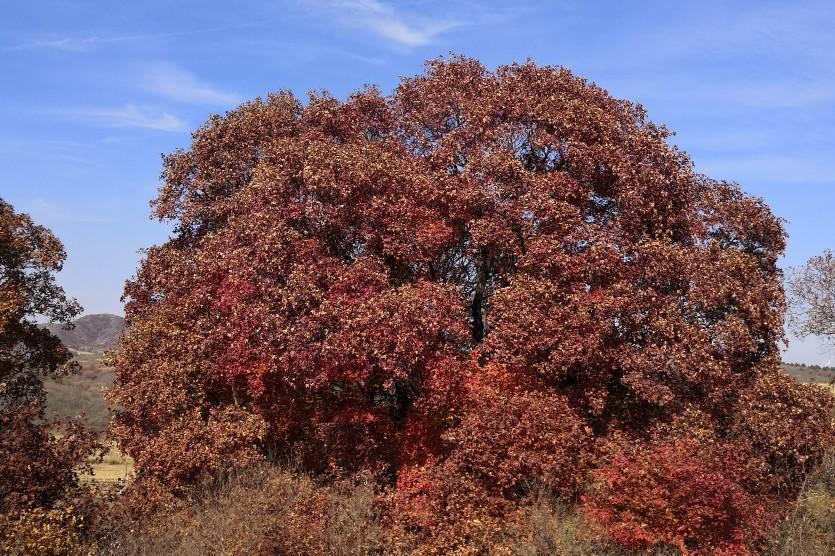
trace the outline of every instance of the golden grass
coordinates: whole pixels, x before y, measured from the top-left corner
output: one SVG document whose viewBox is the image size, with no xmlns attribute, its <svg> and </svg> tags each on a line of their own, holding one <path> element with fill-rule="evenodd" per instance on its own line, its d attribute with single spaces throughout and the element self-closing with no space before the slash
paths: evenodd
<svg viewBox="0 0 835 556">
<path fill-rule="evenodd" d="M 817 470 L 808 477 L 803 489 L 799 496 L 795 507 L 778 527 L 773 537 L 774 542 L 767 554 L 771 556 L 827 556 L 835 554 L 835 452 L 831 452 L 824 460 Z"/>
<path fill-rule="evenodd" d="M 105 482 L 109 483 L 116 482 L 121 479 L 126 482 L 131 481 L 133 474 L 133 460 L 128 455 L 122 454 L 115 444 L 109 443 L 107 451 L 100 462 L 96 457 L 89 457 L 87 462 L 91 464 L 93 472 L 92 474 L 83 474 L 81 477 L 82 482 Z"/>
</svg>

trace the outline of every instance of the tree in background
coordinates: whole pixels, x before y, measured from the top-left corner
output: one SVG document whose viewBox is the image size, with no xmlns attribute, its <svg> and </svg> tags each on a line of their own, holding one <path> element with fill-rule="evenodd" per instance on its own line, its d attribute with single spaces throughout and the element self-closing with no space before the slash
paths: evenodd
<svg viewBox="0 0 835 556">
<path fill-rule="evenodd" d="M 791 310 L 789 323 L 793 331 L 799 336 L 818 335 L 831 345 L 835 347 L 835 255 L 827 249 L 822 255 L 811 258 L 805 265 L 793 271 L 788 280 L 788 292 Z"/>
<path fill-rule="evenodd" d="M 461 550 L 494 534 L 497 522 L 511 521 L 533 484 L 576 502 L 590 481 L 598 481 L 587 504 L 627 547 L 667 543 L 702 552 L 756 550 L 765 534 L 757 517 L 787 501 L 832 440 L 831 396 L 781 376 L 778 343 L 782 336 L 784 298 L 777 260 L 784 247 L 784 230 L 765 204 L 731 184 L 696 174 L 687 156 L 665 142 L 671 133 L 647 120 L 644 111 L 559 68 L 514 64 L 489 72 L 474 59 L 457 57 L 430 61 L 424 74 L 403 80 L 389 98 L 368 87 L 342 102 L 326 94 L 312 95 L 305 106 L 286 91 L 247 103 L 223 116 L 214 116 L 195 132 L 191 149 L 167 156 L 153 215 L 177 224 L 173 239 L 150 250 L 125 291 L 128 330 L 115 357 L 116 383 L 110 397 L 120 408 L 112 428 L 122 448 L 136 460 L 136 489 L 147 500 L 181 495 L 199 478 L 252 462 L 294 457 L 323 478 L 356 472 L 373 472 L 383 483 L 387 527 L 404 543 L 422 542 L 428 553 Z M 659 470 L 650 494 L 630 475 L 670 451 L 692 468 L 710 462 L 698 479 L 717 493 L 732 489 L 733 509 L 722 496 L 689 497 L 692 488 L 676 470 Z M 693 535 L 714 515 L 737 515 L 739 522 L 703 539 Z M 624 501 L 644 496 L 652 502 L 621 522 Z M 639 491 L 611 492 L 617 483 Z M 682 453 L 670 447 L 689 438 Z"/>
<path fill-rule="evenodd" d="M 0 514 L 27 508 L 47 508 L 77 486 L 77 466 L 94 447 L 94 438 L 77 423 L 62 425 L 43 423 L 45 396 L 42 379 L 48 375 L 59 375 L 74 371 L 71 354 L 52 333 L 35 323 L 35 317 L 45 317 L 54 322 L 67 323 L 82 310 L 74 300 L 66 298 L 63 289 L 55 283 L 55 273 L 61 270 L 65 255 L 62 244 L 48 229 L 34 224 L 27 214 L 16 213 L 11 205 L 0 199 Z M 58 428 L 59 435 L 52 435 L 50 427 Z"/>
</svg>

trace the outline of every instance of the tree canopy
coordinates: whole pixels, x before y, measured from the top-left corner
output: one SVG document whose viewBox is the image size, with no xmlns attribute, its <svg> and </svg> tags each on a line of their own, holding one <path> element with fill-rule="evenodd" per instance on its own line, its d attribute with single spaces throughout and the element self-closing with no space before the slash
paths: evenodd
<svg viewBox="0 0 835 556">
<path fill-rule="evenodd" d="M 43 316 L 54 322 L 67 323 L 82 310 L 75 301 L 67 298 L 63 290 L 55 281 L 55 273 L 61 270 L 66 255 L 61 243 L 48 229 L 34 224 L 28 215 L 16 212 L 10 204 L 0 198 L 0 513 L 21 508 L 48 506 L 77 484 L 77 465 L 94 447 L 93 437 L 77 423 L 64 427 L 62 438 L 54 438 L 43 421 L 45 398 L 42 377 L 75 371 L 70 352 L 51 332 L 37 324 L 36 319 Z"/>
<path fill-rule="evenodd" d="M 455 546 L 463 532 L 442 525 L 452 514 L 479 515 L 479 524 L 509 513 L 533 481 L 568 497 L 578 497 L 593 476 L 611 478 L 607 462 L 617 454 L 633 469 L 689 438 L 677 456 L 709 474 L 733 464 L 716 489 L 739 485 L 733 508 L 747 507 L 761 496 L 784 497 L 831 440 L 830 399 L 781 375 L 779 367 L 784 303 L 778 259 L 785 245 L 784 229 L 762 200 L 748 196 L 734 184 L 697 174 L 686 154 L 667 143 L 670 131 L 649 121 L 643 109 L 559 68 L 514 63 L 488 72 L 477 60 L 454 57 L 427 62 L 425 74 L 403 79 L 390 97 L 369 86 L 344 100 L 313 93 L 305 104 L 286 91 L 248 102 L 223 116 L 213 116 L 194 133 L 191 148 L 167 155 L 153 215 L 177 224 L 170 242 L 148 249 L 140 269 L 125 289 L 128 330 L 116 355 L 115 434 L 136 463 L 137 487 L 176 495 L 197 478 L 230 467 L 293 455 L 309 470 L 329 477 L 356 471 L 374 472 L 388 484 L 393 523 L 442 537 L 439 546 Z M 700 542 L 681 538 L 689 513 L 680 520 L 655 536 L 673 544 Z M 739 458 L 721 459 L 734 450 L 760 463 L 740 469 Z M 604 488 L 592 512 L 609 512 Z M 760 536 L 733 541 L 753 546 Z"/>
</svg>

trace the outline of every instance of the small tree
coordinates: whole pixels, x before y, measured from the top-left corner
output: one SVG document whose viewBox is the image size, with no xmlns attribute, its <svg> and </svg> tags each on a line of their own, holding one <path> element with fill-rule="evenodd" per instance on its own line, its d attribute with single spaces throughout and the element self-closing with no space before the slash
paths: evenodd
<svg viewBox="0 0 835 556">
<path fill-rule="evenodd" d="M 789 322 L 792 330 L 800 337 L 812 335 L 820 336 L 831 346 L 835 347 L 835 256 L 832 251 L 826 250 L 823 254 L 812 258 L 803 266 L 793 270 L 788 281 L 788 295 L 791 309 Z"/>
<path fill-rule="evenodd" d="M 51 435 L 48 424 L 43 423 L 45 400 L 43 376 L 73 372 L 75 368 L 70 353 L 53 334 L 35 322 L 35 317 L 44 316 L 55 322 L 67 323 L 82 310 L 77 302 L 67 298 L 62 288 L 56 284 L 54 274 L 61 270 L 65 255 L 62 244 L 48 229 L 34 224 L 28 215 L 16 213 L 11 205 L 0 199 L 0 513 L 28 507 L 47 507 L 77 484 L 76 466 L 94 447 L 93 436 L 75 423 L 64 428 L 59 435 Z"/>
</svg>

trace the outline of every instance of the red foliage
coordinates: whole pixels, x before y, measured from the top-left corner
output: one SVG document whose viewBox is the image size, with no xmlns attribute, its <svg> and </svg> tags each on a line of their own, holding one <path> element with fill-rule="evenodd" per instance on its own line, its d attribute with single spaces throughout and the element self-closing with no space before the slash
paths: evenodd
<svg viewBox="0 0 835 556">
<path fill-rule="evenodd" d="M 0 412 L 0 513 L 27 508 L 50 508 L 54 503 L 71 495 L 78 489 L 79 464 L 98 447 L 94 433 L 86 430 L 78 423 L 69 423 L 62 429 L 60 438 L 55 438 L 50 430 L 45 425 L 36 422 L 39 417 L 37 405 L 31 405 L 13 412 Z"/>
<path fill-rule="evenodd" d="M 588 469 L 599 465 L 592 450 L 626 438 L 638 445 L 689 435 L 716 442 L 748 442 L 789 491 L 831 437 L 826 402 L 810 391 L 777 379 L 784 302 L 777 260 L 785 244 L 781 223 L 760 200 L 746 196 L 734 185 L 695 174 L 686 155 L 666 144 L 667 130 L 648 122 L 641 107 L 616 99 L 564 69 L 513 64 L 488 73 L 476 60 L 457 57 L 428 62 L 426 74 L 404 80 L 389 98 L 370 87 L 344 100 L 313 94 L 305 107 L 287 92 L 250 102 L 223 116 L 214 116 L 195 133 L 191 149 L 167 156 L 154 215 L 176 222 L 175 238 L 149 250 L 137 275 L 126 287 L 128 331 L 117 355 L 113 401 L 121 407 L 113 428 L 124 449 L 135 458 L 138 476 L 177 493 L 204 474 L 265 458 L 299 455 L 308 469 L 333 475 L 364 470 L 378 474 L 392 489 L 398 513 L 410 515 L 409 503 L 429 505 L 424 517 L 466 506 L 491 515 L 516 505 L 526 484 L 539 481 L 570 497 L 580 491 Z M 770 433 L 769 401 L 785 398 L 803 408 L 786 422 L 821 432 L 801 446 L 789 431 Z"/>
<path fill-rule="evenodd" d="M 795 495 L 797 486 L 822 458 L 827 447 L 831 447 L 835 441 L 833 418 L 835 414 L 835 399 L 826 389 L 813 385 L 800 384 L 785 374 L 773 371 L 760 373 L 751 387 L 742 392 L 734 407 L 732 436 L 746 439 L 765 460 L 768 469 L 765 478 L 769 485 L 772 493 L 781 497 L 791 497 Z"/>
<path fill-rule="evenodd" d="M 48 229 L 34 224 L 28 215 L 15 212 L 12 206 L 0 199 L 0 514 L 45 508 L 78 489 L 77 465 L 97 448 L 94 435 L 78 424 L 43 423 L 46 394 L 43 387 L 43 376 L 60 376 L 77 370 L 69 351 L 58 338 L 36 323 L 36 318 L 45 316 L 54 322 L 68 322 L 82 310 L 75 301 L 67 298 L 55 279 L 55 273 L 61 270 L 65 257 L 63 245 Z"/>
<path fill-rule="evenodd" d="M 449 444 L 449 455 L 445 463 L 451 474 L 467 477 L 480 484 L 491 494 L 506 498 L 519 497 L 536 484 L 570 497 L 579 493 L 583 487 L 592 458 L 592 431 L 567 398 L 552 389 L 520 384 L 504 371 L 486 368 L 470 381 L 459 422 L 443 436 Z"/>
<path fill-rule="evenodd" d="M 690 440 L 680 440 L 674 443 L 639 448 L 630 453 L 619 453 L 606 465 L 597 471 L 598 489 L 586 502 L 585 511 L 608 527 L 608 535 L 622 546 L 633 549 L 647 548 L 660 544 L 676 546 L 685 554 L 719 554 L 732 555 L 755 554 L 764 540 L 773 516 L 769 514 L 769 499 L 755 492 L 758 471 L 755 458 L 743 447 L 731 444 L 712 445 Z"/>
</svg>

